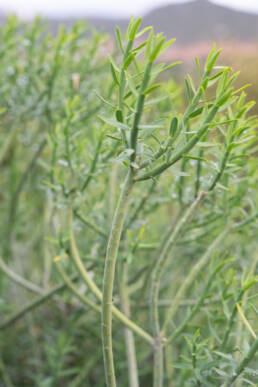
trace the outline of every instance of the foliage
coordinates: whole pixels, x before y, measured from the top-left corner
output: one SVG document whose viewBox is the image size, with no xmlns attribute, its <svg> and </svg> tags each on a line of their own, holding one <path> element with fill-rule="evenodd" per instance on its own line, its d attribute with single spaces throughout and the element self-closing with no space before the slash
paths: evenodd
<svg viewBox="0 0 258 387">
<path fill-rule="evenodd" d="M 257 159 L 257 117 L 250 114 L 253 102 L 246 102 L 245 87 L 234 88 L 237 75 L 228 67 L 215 65 L 220 53 L 214 46 L 202 69 L 197 58 L 196 67 L 199 83 L 195 85 L 190 74 L 185 79 L 185 103 L 179 86 L 172 80 L 173 68 L 178 62 L 168 65 L 159 61 L 159 55 L 173 43 L 150 27 L 140 31 L 140 19 L 131 19 L 125 38 L 117 31 L 117 46 L 112 57 L 106 58 L 107 38 L 78 23 L 68 32 L 60 28 L 57 38 L 47 34 L 39 19 L 28 25 L 22 25 L 13 16 L 1 30 L 1 122 L 0 141 L 2 234 L 1 239 L 0 370 L 4 386 L 60 386 L 104 386 L 104 363 L 107 386 L 132 386 L 207 386 L 254 385 L 257 381 L 257 302 Z M 170 82 L 161 82 L 164 71 L 170 75 Z"/>
</svg>

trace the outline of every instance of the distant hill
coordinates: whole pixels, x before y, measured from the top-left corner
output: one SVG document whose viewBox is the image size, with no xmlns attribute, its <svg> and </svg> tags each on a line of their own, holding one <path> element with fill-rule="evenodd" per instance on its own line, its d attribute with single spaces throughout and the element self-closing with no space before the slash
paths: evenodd
<svg viewBox="0 0 258 387">
<path fill-rule="evenodd" d="M 223 40 L 235 40 L 237 41 L 258 40 L 258 14 L 237 11 L 226 7 L 217 5 L 206 0 L 196 0 L 186 3 L 176 4 L 172 4 L 154 9 L 148 13 L 143 18 L 143 26 L 153 25 L 156 31 L 165 33 L 169 38 L 176 37 L 178 44 L 188 44 L 206 40 L 212 41 Z M 129 20 L 123 19 L 86 18 L 93 26 L 106 32 L 113 33 L 116 25 L 118 25 L 124 31 Z"/>
<path fill-rule="evenodd" d="M 193 0 L 188 2 L 179 4 L 171 4 L 156 8 L 145 14 L 143 18 L 143 26 L 153 25 L 156 32 L 164 32 L 168 38 L 177 38 L 177 45 L 187 45 L 204 41 L 223 41 L 227 40 L 241 42 L 254 41 L 258 41 L 258 14 L 239 11 L 212 3 L 208 0 Z M 113 34 L 117 24 L 124 32 L 130 19 L 109 18 L 100 17 L 87 17 L 82 14 L 77 17 L 86 20 L 97 29 Z M 77 19 L 73 18 L 67 18 L 65 19 L 49 19 L 49 23 L 52 29 L 56 32 L 58 24 L 70 25 Z M 3 20 L 5 15 L 0 13 L 0 19 Z"/>
<path fill-rule="evenodd" d="M 206 40 L 243 40 L 245 41 L 258 39 L 258 14 L 249 13 L 237 11 L 232 9 L 217 5 L 206 0 L 196 0 L 188 3 L 169 5 L 155 9 L 149 13 L 144 18 L 144 25 L 153 25 L 156 30 L 164 32 L 169 37 L 176 37 L 178 43 L 185 44 Z"/>
</svg>

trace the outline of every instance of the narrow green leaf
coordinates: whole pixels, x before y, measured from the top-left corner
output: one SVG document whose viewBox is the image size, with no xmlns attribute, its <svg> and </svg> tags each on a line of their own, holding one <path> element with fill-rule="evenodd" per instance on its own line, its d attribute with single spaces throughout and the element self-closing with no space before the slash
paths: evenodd
<svg viewBox="0 0 258 387">
<path fill-rule="evenodd" d="M 152 48 L 153 43 L 153 39 L 154 33 L 152 28 L 150 31 L 150 32 L 147 42 L 145 53 L 145 59 L 147 59 L 148 60 L 150 56 Z"/>
<path fill-rule="evenodd" d="M 122 42 L 121 32 L 118 26 L 116 26 L 116 36 L 119 47 L 122 53 L 124 53 L 124 50 Z"/>
<path fill-rule="evenodd" d="M 197 74 L 200 81 L 201 77 L 200 65 L 198 57 L 195 57 L 195 61 L 197 72 Z"/>
<path fill-rule="evenodd" d="M 190 75 L 188 74 L 187 76 L 192 90 L 194 94 L 196 93 L 196 89 L 194 85 L 194 83 Z"/>
<path fill-rule="evenodd" d="M 157 40 L 157 42 L 156 42 L 152 51 L 149 58 L 150 62 L 154 62 L 158 56 L 163 45 L 165 41 L 165 38 L 160 36 Z"/>
<path fill-rule="evenodd" d="M 205 158 L 192 155 L 183 155 L 184 158 L 196 160 L 207 162 L 207 160 Z"/>
<path fill-rule="evenodd" d="M 107 124 L 114 127 L 119 128 L 125 129 L 129 129 L 128 125 L 125 124 L 114 120 L 99 116 L 98 117 L 98 118 Z"/>
<path fill-rule="evenodd" d="M 138 52 L 142 50 L 147 44 L 147 41 L 145 41 L 132 50 L 130 51 L 133 53 L 137 53 L 138 55 Z"/>
<path fill-rule="evenodd" d="M 134 40 L 138 29 L 142 21 L 141 17 L 138 17 L 133 24 L 130 30 L 129 35 L 129 40 Z"/>
<path fill-rule="evenodd" d="M 147 95 L 149 94 L 161 86 L 163 85 L 161 84 L 157 84 L 153 85 L 147 89 L 141 94 L 146 95 Z"/>
<path fill-rule="evenodd" d="M 134 59 L 135 57 L 131 52 L 127 57 L 123 65 L 124 69 L 126 70 L 130 65 Z"/>
<path fill-rule="evenodd" d="M 136 39 L 137 39 L 145 33 L 151 30 L 152 28 L 153 27 L 150 26 L 146 27 L 140 31 L 136 34 Z"/>
<path fill-rule="evenodd" d="M 185 78 L 186 95 L 187 97 L 188 103 L 192 102 L 191 101 L 191 94 L 189 84 L 187 79 Z"/>
<path fill-rule="evenodd" d="M 169 132 L 170 137 L 174 137 L 177 131 L 178 125 L 178 121 L 177 117 L 173 117 L 173 119 L 171 120 Z"/>
<path fill-rule="evenodd" d="M 174 62 L 170 64 L 163 68 L 162 72 L 166 71 L 182 63 L 181 61 L 178 61 Z"/>
<path fill-rule="evenodd" d="M 108 137 L 112 139 L 113 140 L 120 142 L 122 141 L 122 139 L 112 135 L 108 134 L 106 134 L 106 137 Z"/>
<path fill-rule="evenodd" d="M 112 63 L 110 63 L 110 65 L 112 77 L 116 85 L 117 84 L 119 87 L 120 85 L 120 84 L 117 77 L 115 70 Z"/>
</svg>

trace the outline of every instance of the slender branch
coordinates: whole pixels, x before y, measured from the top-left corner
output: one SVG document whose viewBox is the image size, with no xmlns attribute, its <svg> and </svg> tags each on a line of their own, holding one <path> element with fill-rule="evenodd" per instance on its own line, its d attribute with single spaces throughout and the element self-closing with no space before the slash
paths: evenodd
<svg viewBox="0 0 258 387">
<path fill-rule="evenodd" d="M 15 312 L 8 318 L 4 321 L 5 322 L 0 323 L 0 329 L 4 329 L 15 322 L 19 319 L 45 302 L 57 293 L 65 289 L 66 288 L 66 284 L 65 283 L 61 283 L 51 289 L 43 295 L 37 298 L 21 308 L 16 312 Z M 73 277 L 72 276 L 72 280 L 76 280 L 78 277 L 77 275 Z"/>
<path fill-rule="evenodd" d="M 82 262 L 79 254 L 74 235 L 72 228 L 72 209 L 70 212 L 70 225 L 69 223 L 70 231 L 70 238 L 71 256 L 79 273 L 81 277 L 94 295 L 95 295 L 98 300 L 102 302 L 102 297 L 103 299 L 102 293 L 97 286 L 90 276 Z M 152 344 L 153 340 L 151 336 L 147 332 L 141 328 L 128 318 L 114 306 L 112 304 L 112 311 L 114 315 L 121 322 L 143 339 L 150 344 Z"/>
<path fill-rule="evenodd" d="M 22 175 L 15 191 L 12 197 L 11 201 L 9 218 L 8 225 L 8 230 L 10 230 L 12 224 L 13 224 L 15 216 L 17 205 L 19 198 L 21 192 L 28 178 L 31 171 L 34 167 L 38 158 L 39 158 L 47 143 L 45 137 L 41 142 L 37 150 L 28 164 Z"/>
<path fill-rule="evenodd" d="M 239 318 L 236 330 L 237 333 L 236 338 L 236 345 L 235 343 L 236 348 L 240 348 L 243 338 L 241 334 L 243 327 L 243 320 L 240 318 Z M 256 266 L 258 265 L 258 254 L 257 254 L 251 266 L 251 272 L 255 273 Z M 244 307 L 247 302 L 248 292 L 249 291 L 246 291 L 242 300 L 242 307 Z M 242 385 L 242 381 L 239 379 L 236 384 L 236 387 L 241 387 Z M 240 361 L 240 353 L 239 351 L 236 355 L 236 360 L 239 361 Z"/>
<path fill-rule="evenodd" d="M 99 138 L 98 142 L 93 159 L 91 164 L 90 169 L 88 173 L 88 175 L 81 189 L 82 192 L 85 191 L 85 190 L 90 182 L 93 176 L 93 174 L 95 170 L 99 155 L 101 148 L 101 147 L 103 140 L 103 133 L 102 133 Z"/>
<path fill-rule="evenodd" d="M 167 330 L 177 311 L 181 301 L 183 298 L 187 290 L 192 283 L 196 278 L 201 270 L 208 262 L 212 253 L 226 236 L 229 232 L 229 228 L 227 228 L 217 236 L 210 246 L 209 246 L 204 254 L 196 264 L 193 267 L 188 275 L 185 280 L 180 287 L 168 311 L 167 310 L 167 314 L 162 330 L 162 335 L 165 336 Z M 169 344 L 172 340 L 173 334 L 166 340 L 166 344 Z"/>
<path fill-rule="evenodd" d="M 136 105 L 136 111 L 134 115 L 134 118 L 131 132 L 130 141 L 130 148 L 134 150 L 134 152 L 131 156 L 131 161 L 134 161 L 136 157 L 136 152 L 138 133 L 138 126 L 142 115 L 144 104 L 145 96 L 144 92 L 147 88 L 150 78 L 151 71 L 152 67 L 152 62 L 148 62 L 148 63 L 145 68 L 143 78 L 140 89 L 139 94 Z"/>
<path fill-rule="evenodd" d="M 243 290 L 245 289 L 241 289 L 238 295 L 232 311 L 226 328 L 223 339 L 221 345 L 221 349 L 223 349 L 226 347 L 230 333 L 231 333 L 234 322 L 237 312 L 237 308 L 236 304 L 240 302 L 241 301 L 245 291 Z"/>
<path fill-rule="evenodd" d="M 135 181 L 141 181 L 146 180 L 160 174 L 174 164 L 179 160 L 192 149 L 195 145 L 203 136 L 208 130 L 209 129 L 209 125 L 212 121 L 216 114 L 219 108 L 215 105 L 211 108 L 211 109 L 204 122 L 198 132 L 179 150 L 175 153 L 171 160 L 167 162 L 167 161 L 161 164 L 154 168 L 150 171 L 135 178 Z"/>
<path fill-rule="evenodd" d="M 168 239 L 163 248 L 156 262 L 153 274 L 152 282 L 151 287 L 151 314 L 152 330 L 156 345 L 154 355 L 154 387 L 161 387 L 163 383 L 163 357 L 162 340 L 162 336 L 160 332 L 159 317 L 158 300 L 160 284 L 161 279 L 165 266 L 167 262 L 168 254 L 182 230 L 192 216 L 195 210 L 204 196 L 203 191 L 198 197 L 192 204 L 188 209 L 185 214 L 180 220 L 177 224 L 174 230 Z"/>
<path fill-rule="evenodd" d="M 92 279 L 82 262 L 77 248 L 75 239 L 72 227 L 73 215 L 72 207 L 69 212 L 69 231 L 70 241 L 71 255 L 78 271 L 78 272 L 86 284 L 99 301 L 102 301 L 102 294 L 101 292 Z"/>
<path fill-rule="evenodd" d="M 126 225 L 126 228 L 130 228 L 137 218 L 140 212 L 143 208 L 145 205 L 147 200 L 153 192 L 157 184 L 157 179 L 156 179 L 154 180 L 153 180 L 146 194 L 144 195 L 143 196 L 138 205 L 139 206 L 136 206 L 134 211 L 133 212 Z"/>
<path fill-rule="evenodd" d="M 0 257 L 0 267 L 5 274 L 16 283 L 26 289 L 38 294 L 43 294 L 43 292 L 44 292 L 42 288 L 20 276 L 9 268 Z"/>
<path fill-rule="evenodd" d="M 4 362 L 2 358 L 2 356 L 0 356 L 0 370 L 2 375 L 2 379 L 5 384 L 6 387 L 14 387 L 14 386 L 8 373 L 5 366 Z"/>
<path fill-rule="evenodd" d="M 246 367 L 254 357 L 256 353 L 258 350 L 258 337 L 253 343 L 247 354 L 238 366 L 233 376 L 231 377 L 230 378 L 226 385 L 226 387 L 231 387 L 234 382 L 241 374 L 245 369 Z"/>
<path fill-rule="evenodd" d="M 147 269 L 143 285 L 142 286 L 141 291 L 136 305 L 136 309 L 137 311 L 140 305 L 141 305 L 145 298 L 145 294 L 151 280 L 153 271 L 157 262 L 157 257 L 159 257 L 160 256 L 162 251 L 175 227 L 175 223 L 176 223 L 181 214 L 181 210 L 174 218 L 169 225 L 167 230 L 164 234 L 159 244 L 155 246 L 154 247 L 155 251 L 151 258 L 150 262 Z M 139 245 L 138 248 L 141 248 L 141 245 Z"/>
<path fill-rule="evenodd" d="M 81 294 L 73 284 L 72 282 L 63 269 L 62 266 L 61 262 L 58 262 L 56 265 L 58 271 L 64 282 L 71 291 L 80 301 L 94 310 L 98 312 L 101 312 L 101 308 L 90 300 L 89 298 L 84 295 Z"/>
<path fill-rule="evenodd" d="M 107 236 L 106 232 L 97 225 L 91 221 L 91 220 L 87 218 L 78 212 L 76 211 L 74 211 L 75 216 L 83 223 L 88 226 L 93 230 L 95 231 L 101 236 L 105 238 L 107 238 Z"/>
<path fill-rule="evenodd" d="M 208 295 L 209 290 L 213 283 L 213 281 L 218 272 L 225 266 L 226 262 L 223 262 L 217 266 L 210 276 L 205 286 L 199 299 L 195 301 L 194 306 L 189 314 L 182 323 L 175 331 L 166 342 L 165 345 L 167 346 L 173 342 L 182 332 L 187 325 L 193 318 L 199 310 L 204 302 Z M 181 305 L 181 300 L 180 303 Z"/>
</svg>

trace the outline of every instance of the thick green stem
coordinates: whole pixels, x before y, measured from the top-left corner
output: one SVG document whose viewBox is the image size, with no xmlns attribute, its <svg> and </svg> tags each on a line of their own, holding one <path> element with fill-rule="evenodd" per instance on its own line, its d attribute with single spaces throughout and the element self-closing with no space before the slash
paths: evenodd
<svg viewBox="0 0 258 387">
<path fill-rule="evenodd" d="M 125 181 L 114 216 L 107 248 L 107 252 L 105 266 L 103 284 L 102 318 L 102 333 L 103 347 L 106 381 L 108 387 L 112 387 L 116 386 L 115 370 L 114 369 L 112 345 L 112 301 L 115 271 L 117 255 L 124 221 L 131 191 L 133 185 L 132 172 L 130 169 Z"/>
<path fill-rule="evenodd" d="M 162 342 L 160 337 L 155 338 L 154 349 L 154 368 L 153 373 L 154 371 L 153 380 L 153 387 L 163 387 L 164 369 L 164 365 L 163 367 L 164 358 L 163 360 L 164 355 L 162 346 Z"/>
<path fill-rule="evenodd" d="M 126 348 L 127 356 L 128 367 L 129 379 L 129 383 L 130 387 L 139 387 L 138 373 L 136 357 L 135 344 L 133 333 L 126 327 L 124 331 L 125 337 Z M 127 286 L 128 269 L 128 265 L 126 262 L 124 265 L 123 271 L 121 274 L 120 284 L 119 289 L 120 287 L 121 308 L 123 312 L 126 316 L 130 318 L 130 303 Z"/>
</svg>

